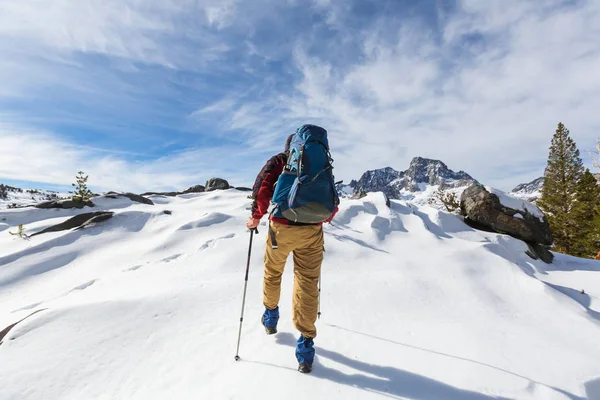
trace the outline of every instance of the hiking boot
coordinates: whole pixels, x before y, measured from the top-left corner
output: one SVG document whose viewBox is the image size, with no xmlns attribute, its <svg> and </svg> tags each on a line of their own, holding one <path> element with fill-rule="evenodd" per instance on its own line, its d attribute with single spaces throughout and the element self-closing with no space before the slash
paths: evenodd
<svg viewBox="0 0 600 400">
<path fill-rule="evenodd" d="M 315 354 L 314 343 L 313 338 L 307 338 L 302 335 L 297 341 L 296 352 L 296 357 L 299 364 L 299 371 L 303 373 L 309 373 L 311 372 Z"/>
<path fill-rule="evenodd" d="M 272 310 L 266 309 L 261 319 L 261 324 L 265 327 L 265 331 L 267 335 L 272 335 L 277 333 L 277 325 L 279 318 L 279 308 L 277 307 Z"/>
<path fill-rule="evenodd" d="M 312 365 L 306 364 L 299 364 L 298 371 L 305 374 L 311 373 L 312 369 Z"/>
</svg>

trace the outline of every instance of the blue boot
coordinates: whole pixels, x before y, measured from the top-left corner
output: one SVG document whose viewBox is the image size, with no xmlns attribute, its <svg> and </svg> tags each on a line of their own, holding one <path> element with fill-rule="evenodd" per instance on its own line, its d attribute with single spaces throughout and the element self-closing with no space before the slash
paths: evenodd
<svg viewBox="0 0 600 400">
<path fill-rule="evenodd" d="M 299 365 L 298 370 L 302 373 L 310 373 L 312 370 L 312 365 L 314 360 L 315 352 L 314 346 L 314 342 L 312 338 L 305 338 L 302 334 L 297 341 L 296 351 L 296 355 Z"/>
<path fill-rule="evenodd" d="M 265 328 L 266 333 L 269 335 L 276 334 L 277 332 L 277 326 L 279 318 L 279 309 L 277 306 L 274 310 L 270 310 L 266 308 L 261 320 L 262 323 Z"/>
</svg>

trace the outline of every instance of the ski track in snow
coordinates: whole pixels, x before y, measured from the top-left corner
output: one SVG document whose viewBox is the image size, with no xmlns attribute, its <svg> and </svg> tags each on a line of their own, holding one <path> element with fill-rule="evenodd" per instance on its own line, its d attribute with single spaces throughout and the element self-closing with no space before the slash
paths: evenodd
<svg viewBox="0 0 600 400">
<path fill-rule="evenodd" d="M 105 200 L 105 209 L 115 204 L 115 218 L 82 230 L 39 235 L 28 242 L 0 234 L 0 327 L 4 336 L 0 352 L 0 399 L 97 398 L 142 399 L 261 398 L 266 387 L 289 398 L 366 399 L 390 398 L 462 400 L 513 399 L 600 399 L 600 262 L 559 255 L 551 266 L 525 256 L 526 244 L 506 236 L 473 230 L 453 215 L 430 208 L 393 200 L 389 209 L 382 195 L 374 193 L 361 200 L 344 199 L 334 223 L 324 227 L 326 252 L 322 273 L 321 318 L 318 322 L 317 353 L 313 375 L 303 376 L 295 371 L 294 347 L 297 334 L 291 321 L 292 265 L 289 261 L 282 282 L 280 333 L 274 337 L 265 336 L 260 322 L 265 221 L 253 245 L 241 347 L 242 362 L 233 362 L 249 237 L 244 227 L 248 205 L 245 192 L 227 191 L 160 198 L 160 207 Z M 27 221 L 27 229 L 34 232 L 76 214 L 24 208 L 0 212 L 3 228 L 13 230 L 18 221 Z M 166 207 L 174 213 L 166 217 L 161 211 Z"/>
</svg>

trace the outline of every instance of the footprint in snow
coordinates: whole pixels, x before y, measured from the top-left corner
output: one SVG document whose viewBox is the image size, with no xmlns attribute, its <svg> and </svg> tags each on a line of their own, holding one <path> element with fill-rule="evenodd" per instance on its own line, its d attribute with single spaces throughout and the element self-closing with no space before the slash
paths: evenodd
<svg viewBox="0 0 600 400">
<path fill-rule="evenodd" d="M 94 284 L 96 281 L 94 278 L 93 280 L 86 282 L 73 288 L 69 293 L 77 291 L 81 291 L 86 289 Z"/>
<path fill-rule="evenodd" d="M 183 254 L 179 253 L 181 254 L 176 254 L 165 258 L 160 261 L 163 262 L 168 263 L 177 259 L 180 258 Z"/>
<path fill-rule="evenodd" d="M 230 215 L 217 212 L 212 212 L 205 215 L 200 219 L 186 224 L 182 226 L 177 230 L 181 231 L 192 230 L 194 229 L 203 228 L 211 226 L 225 222 L 233 217 Z"/>
<path fill-rule="evenodd" d="M 210 240 L 206 242 L 200 247 L 198 251 L 202 251 L 215 246 L 217 242 L 227 239 L 231 239 L 237 236 L 236 234 L 228 234 L 228 235 L 215 239 Z"/>
<path fill-rule="evenodd" d="M 29 310 L 34 308 L 42 304 L 44 302 L 37 302 L 25 306 L 21 308 L 11 311 L 11 313 L 15 313 L 17 312 Z"/>
</svg>

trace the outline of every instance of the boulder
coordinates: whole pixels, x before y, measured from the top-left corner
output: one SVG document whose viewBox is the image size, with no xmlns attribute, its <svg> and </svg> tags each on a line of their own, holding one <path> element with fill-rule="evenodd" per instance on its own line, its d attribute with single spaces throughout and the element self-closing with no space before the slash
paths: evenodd
<svg viewBox="0 0 600 400">
<path fill-rule="evenodd" d="M 210 178 L 206 183 L 206 192 L 208 192 L 216 190 L 225 190 L 230 188 L 230 186 L 228 182 L 224 179 L 220 178 Z"/>
<path fill-rule="evenodd" d="M 201 193 L 205 192 L 205 186 L 201 185 L 195 185 L 183 191 L 183 194 L 194 193 Z"/>
<path fill-rule="evenodd" d="M 81 214 L 71 218 L 60 224 L 55 225 L 35 233 L 29 236 L 32 237 L 45 233 L 62 231 L 77 228 L 82 228 L 92 223 L 96 223 L 104 221 L 110 219 L 115 214 L 112 212 L 100 211 L 102 212 L 94 212 Z"/>
<path fill-rule="evenodd" d="M 90 207 L 94 207 L 94 203 L 90 201 L 60 200 L 54 200 L 52 201 L 48 201 L 37 204 L 35 207 L 41 209 L 50 209 L 54 208 L 61 209 L 70 209 L 74 208 L 81 209 L 86 206 Z"/>
<path fill-rule="evenodd" d="M 542 244 L 527 242 L 528 248 L 526 252 L 527 255 L 536 260 L 539 259 L 548 264 L 553 263 L 554 256 L 550 250 L 549 246 L 541 245 Z"/>
<path fill-rule="evenodd" d="M 531 205 L 517 209 L 509 207 L 494 193 L 490 193 L 486 188 L 478 184 L 474 184 L 464 191 L 461 197 L 461 214 L 465 217 L 464 222 L 476 229 L 507 234 L 526 242 L 528 249 L 524 252 L 533 259 L 551 263 L 554 257 L 550 250 L 553 240 L 547 219 L 541 212 L 535 215 L 527 210 L 538 210 Z M 519 199 L 511 199 L 509 203 L 519 204 Z"/>
<path fill-rule="evenodd" d="M 118 196 L 122 196 L 126 197 L 135 202 L 141 203 L 144 204 L 153 205 L 155 204 L 151 200 L 147 198 L 142 195 L 138 195 L 133 193 L 126 192 L 128 193 L 119 193 L 111 191 L 111 192 L 106 193 L 106 197 L 112 198 L 116 198 Z"/>
<path fill-rule="evenodd" d="M 485 187 L 478 184 L 474 184 L 468 188 L 462 193 L 460 202 L 461 214 L 468 220 L 473 221 L 477 224 L 490 228 L 497 232 L 510 235 L 524 241 L 549 246 L 553 243 L 552 234 L 546 217 L 534 215 L 525 209 L 513 209 L 501 203 L 500 199 L 496 194 L 488 192 Z"/>
</svg>

